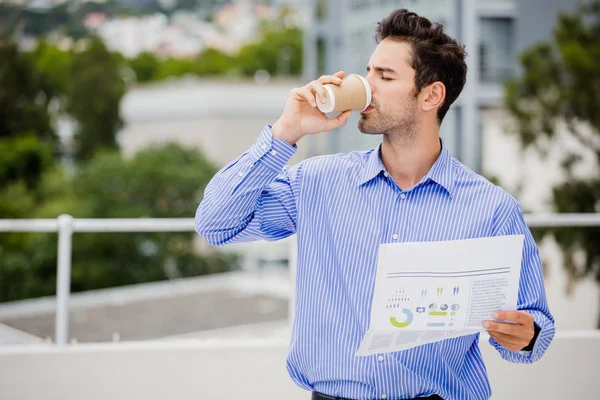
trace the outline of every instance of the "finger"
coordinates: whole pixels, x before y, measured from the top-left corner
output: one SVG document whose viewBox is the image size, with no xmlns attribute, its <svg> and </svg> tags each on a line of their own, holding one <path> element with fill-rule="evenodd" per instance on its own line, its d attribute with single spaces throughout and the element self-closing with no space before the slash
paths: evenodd
<svg viewBox="0 0 600 400">
<path fill-rule="evenodd" d="M 513 343 L 513 341 L 509 340 L 505 340 L 506 336 L 499 336 L 502 334 L 495 332 L 488 332 L 490 337 L 500 344 L 506 347 L 507 346 L 512 346 L 516 347 L 518 343 Z"/>
<path fill-rule="evenodd" d="M 511 335 L 522 335 L 525 330 L 525 327 L 517 324 L 505 323 L 501 322 L 489 321 L 484 321 L 483 327 L 489 331 L 499 332 Z"/>
<path fill-rule="evenodd" d="M 305 87 L 293 89 L 292 94 L 293 92 L 294 99 L 302 101 L 307 101 L 312 107 L 316 107 L 315 95 L 314 94 L 306 85 Z"/>
<path fill-rule="evenodd" d="M 340 76 L 340 73 L 339 73 L 332 75 L 325 75 L 320 77 L 317 81 L 318 82 L 322 85 L 329 83 L 334 83 L 332 84 L 340 85 L 341 84 L 343 80 L 342 78 L 344 74 L 342 71 Z"/>
<path fill-rule="evenodd" d="M 534 320 L 533 315 L 530 314 L 524 311 L 497 311 L 492 316 L 494 319 L 508 321 L 513 321 L 519 324 L 519 325 L 528 326 L 532 324 Z"/>
<path fill-rule="evenodd" d="M 308 85 L 312 92 L 317 94 L 317 99 L 323 103 L 326 103 L 327 95 L 327 93 L 325 89 L 321 83 L 317 81 L 313 81 L 315 82 L 312 82 Z"/>
<path fill-rule="evenodd" d="M 529 343 L 525 343 L 525 341 L 513 336 L 507 335 L 503 333 L 499 332 L 488 332 L 492 338 L 493 337 L 496 341 L 501 341 L 515 346 L 519 348 L 520 349 L 526 346 Z"/>
<path fill-rule="evenodd" d="M 509 342 L 498 336 L 497 335 L 496 333 L 490 332 L 490 336 L 498 343 L 502 346 L 510 350 L 515 351 L 519 351 L 525 346 L 520 346 L 520 345 Z"/>
<path fill-rule="evenodd" d="M 347 120 L 351 113 L 351 111 L 345 111 L 336 117 L 327 119 L 326 124 L 326 131 L 329 131 L 345 124 Z"/>
<path fill-rule="evenodd" d="M 337 72 L 333 75 L 339 78 L 343 78 L 345 74 L 345 72 L 343 71 L 339 71 Z"/>
<path fill-rule="evenodd" d="M 488 321 L 487 320 L 488 324 L 484 323 L 483 325 L 488 329 L 488 333 L 500 334 L 513 337 L 510 341 L 514 343 L 522 344 L 521 348 L 522 347 L 526 346 L 531 340 L 534 336 L 535 332 L 533 326 L 529 327 L 523 326 L 516 324 L 511 324 Z"/>
</svg>

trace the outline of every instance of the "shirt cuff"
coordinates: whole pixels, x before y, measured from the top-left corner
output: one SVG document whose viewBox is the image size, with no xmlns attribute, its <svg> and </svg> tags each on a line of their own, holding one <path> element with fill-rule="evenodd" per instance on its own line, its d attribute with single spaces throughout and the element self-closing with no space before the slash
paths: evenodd
<svg viewBox="0 0 600 400">
<path fill-rule="evenodd" d="M 280 138 L 273 139 L 272 134 L 272 127 L 268 124 L 262 131 L 259 137 L 255 142 L 250 149 L 250 155 L 254 162 L 259 162 L 263 163 L 271 169 L 275 171 L 281 171 L 284 166 L 295 153 L 297 150 L 297 145 L 291 145 L 286 141 Z"/>
</svg>

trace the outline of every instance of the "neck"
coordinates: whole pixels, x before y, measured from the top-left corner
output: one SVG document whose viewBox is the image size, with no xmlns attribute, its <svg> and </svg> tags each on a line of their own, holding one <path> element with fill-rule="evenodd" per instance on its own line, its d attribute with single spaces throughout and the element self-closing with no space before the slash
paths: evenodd
<svg viewBox="0 0 600 400">
<path fill-rule="evenodd" d="M 416 132 L 411 141 L 403 140 L 396 140 L 390 135 L 384 134 L 381 149 L 381 159 L 387 171 L 393 178 L 402 190 L 406 190 L 419 182 L 424 177 L 434 164 L 441 152 L 441 144 L 439 138 L 439 126 L 425 131 Z"/>
</svg>

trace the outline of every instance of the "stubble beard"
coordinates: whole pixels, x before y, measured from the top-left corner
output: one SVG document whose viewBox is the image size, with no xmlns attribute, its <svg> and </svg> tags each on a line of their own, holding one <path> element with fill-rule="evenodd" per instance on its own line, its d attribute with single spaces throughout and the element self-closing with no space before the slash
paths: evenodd
<svg viewBox="0 0 600 400">
<path fill-rule="evenodd" d="M 418 121 L 416 115 L 417 101 L 408 100 L 400 109 L 393 113 L 382 111 L 377 107 L 372 111 L 366 114 L 362 114 L 357 126 L 361 132 L 368 135 L 384 135 L 384 139 L 390 141 L 391 144 L 406 147 L 410 147 L 416 142 Z"/>
</svg>

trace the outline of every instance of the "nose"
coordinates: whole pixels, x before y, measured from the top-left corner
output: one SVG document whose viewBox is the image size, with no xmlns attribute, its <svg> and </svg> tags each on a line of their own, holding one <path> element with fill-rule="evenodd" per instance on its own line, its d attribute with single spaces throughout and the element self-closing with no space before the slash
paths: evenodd
<svg viewBox="0 0 600 400">
<path fill-rule="evenodd" d="M 372 96 L 375 94 L 376 90 L 375 79 L 374 80 L 375 76 L 372 72 L 369 72 L 365 77 L 365 78 L 368 83 L 370 87 Z"/>
</svg>

